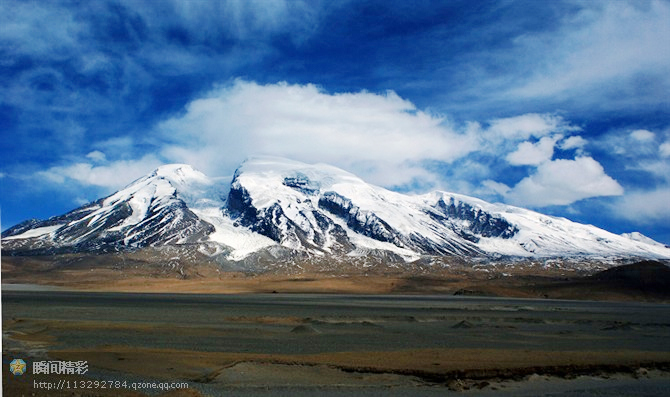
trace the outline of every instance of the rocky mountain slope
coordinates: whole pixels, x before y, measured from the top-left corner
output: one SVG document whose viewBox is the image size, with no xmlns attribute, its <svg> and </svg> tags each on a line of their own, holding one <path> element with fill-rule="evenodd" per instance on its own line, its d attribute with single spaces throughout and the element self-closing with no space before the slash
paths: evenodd
<svg viewBox="0 0 670 397">
<path fill-rule="evenodd" d="M 330 260 L 345 261 L 373 257 L 396 263 L 447 257 L 492 259 L 523 258 L 539 259 L 554 258 L 616 259 L 635 258 L 670 259 L 670 249 L 637 233 L 619 236 L 598 228 L 512 206 L 488 203 L 472 197 L 438 191 L 422 195 L 405 195 L 368 184 L 350 173 L 328 165 L 310 165 L 284 159 L 264 157 L 247 160 L 239 167 L 232 178 L 211 178 L 187 165 L 165 165 L 110 196 L 44 221 L 32 220 L 17 225 L 2 233 L 3 255 L 34 255 L 81 252 L 111 252 L 140 249 L 144 247 L 183 247 L 219 262 L 246 264 L 264 259 L 274 263 L 295 260 Z"/>
</svg>

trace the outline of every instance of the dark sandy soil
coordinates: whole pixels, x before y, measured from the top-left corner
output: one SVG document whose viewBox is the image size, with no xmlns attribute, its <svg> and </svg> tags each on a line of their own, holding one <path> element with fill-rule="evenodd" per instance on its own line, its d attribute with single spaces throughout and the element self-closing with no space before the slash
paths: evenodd
<svg viewBox="0 0 670 397">
<path fill-rule="evenodd" d="M 225 295 L 105 293 L 21 290 L 3 290 L 3 392 L 9 396 L 113 396 L 161 395 L 170 396 L 289 395 L 293 396 L 332 395 L 437 395 L 572 396 L 661 395 L 670 388 L 670 306 L 662 304 L 495 298 L 456 296 L 265 294 Z M 47 391 L 34 388 L 34 382 L 65 380 L 110 380 L 132 382 L 187 382 L 190 388 L 168 392 L 154 389 L 75 390 Z M 24 358 L 29 364 L 36 360 L 87 361 L 90 369 L 84 376 L 10 375 L 7 364 L 13 358 Z"/>
</svg>

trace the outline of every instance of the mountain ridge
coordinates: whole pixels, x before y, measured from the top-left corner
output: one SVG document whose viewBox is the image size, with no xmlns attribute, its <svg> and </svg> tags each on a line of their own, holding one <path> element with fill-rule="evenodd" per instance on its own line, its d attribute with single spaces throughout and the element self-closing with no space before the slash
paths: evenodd
<svg viewBox="0 0 670 397">
<path fill-rule="evenodd" d="M 247 160 L 237 169 L 231 180 L 209 177 L 185 164 L 174 164 L 162 166 L 111 195 L 45 221 L 30 220 L 14 226 L 2 233 L 3 250 L 10 255 L 38 255 L 67 252 L 109 252 L 166 246 L 190 247 L 217 261 L 244 263 L 262 257 L 278 262 L 299 258 L 336 258 L 340 261 L 378 255 L 394 263 L 408 263 L 427 258 L 449 257 L 495 259 L 514 258 L 573 258 L 608 259 L 635 258 L 670 259 L 670 249 L 638 233 L 620 236 L 598 228 L 508 205 L 489 203 L 479 199 L 453 193 L 436 191 L 421 195 L 406 195 L 368 184 L 353 174 L 329 165 L 321 164 L 312 165 L 274 157 L 259 157 Z"/>
</svg>

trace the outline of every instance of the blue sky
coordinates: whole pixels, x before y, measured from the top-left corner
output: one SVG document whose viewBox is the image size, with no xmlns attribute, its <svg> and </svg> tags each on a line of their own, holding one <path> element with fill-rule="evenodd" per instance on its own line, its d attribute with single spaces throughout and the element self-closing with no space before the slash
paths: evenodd
<svg viewBox="0 0 670 397">
<path fill-rule="evenodd" d="M 54 2 L 6 0 L 0 3 L 0 200 L 3 229 L 28 218 L 47 218 L 108 194 L 164 163 L 188 162 L 212 176 L 231 175 L 237 165 L 248 156 L 270 154 L 308 162 L 326 162 L 354 172 L 370 182 L 404 192 L 417 193 L 441 189 L 521 206 L 601 227 L 617 233 L 637 231 L 670 245 L 670 45 L 670 1 L 417 1 L 170 1 Z"/>
</svg>

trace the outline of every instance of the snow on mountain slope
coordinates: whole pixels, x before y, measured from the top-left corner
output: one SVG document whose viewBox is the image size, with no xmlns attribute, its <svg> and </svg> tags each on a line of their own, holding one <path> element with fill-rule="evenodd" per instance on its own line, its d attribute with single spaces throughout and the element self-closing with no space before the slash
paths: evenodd
<svg viewBox="0 0 670 397">
<path fill-rule="evenodd" d="M 621 236 L 629 239 L 634 241 L 641 242 L 652 245 L 662 247 L 668 248 L 667 246 L 652 239 L 638 232 L 633 232 L 629 233 L 622 233 Z"/>
<path fill-rule="evenodd" d="M 311 165 L 274 157 L 259 157 L 244 162 L 231 178 L 210 178 L 186 165 L 166 165 L 139 179 L 113 195 L 46 221 L 28 221 L 3 232 L 4 248 L 15 253 L 66 247 L 76 251 L 121 249 L 170 245 L 191 246 L 207 255 L 231 261 L 242 261 L 254 253 L 282 251 L 304 256 L 344 258 L 377 255 L 396 261 L 413 261 L 425 256 L 492 257 L 523 257 L 538 258 L 561 257 L 622 258 L 629 257 L 670 258 L 670 249 L 652 241 L 616 235 L 589 225 L 583 225 L 520 208 L 487 202 L 458 194 L 437 192 L 421 195 L 405 195 L 368 184 L 353 174 L 325 164 Z"/>
<path fill-rule="evenodd" d="M 589 225 L 581 225 L 562 218 L 551 217 L 517 207 L 489 203 L 471 197 L 443 192 L 437 192 L 415 196 L 405 195 L 367 184 L 356 176 L 328 165 L 310 165 L 277 158 L 258 158 L 244 163 L 237 171 L 232 184 L 228 207 L 245 225 L 290 247 L 306 247 L 316 253 L 330 254 L 343 251 L 350 253 L 379 249 L 391 251 L 410 261 L 421 255 L 497 255 L 531 257 L 580 256 L 650 256 L 664 258 L 670 257 L 670 250 L 664 247 L 628 239 Z"/>
<path fill-rule="evenodd" d="M 10 236 L 3 239 L 8 240 L 25 239 L 39 237 L 51 234 L 63 226 L 63 224 L 56 224 L 58 225 L 38 227 L 33 229 L 30 229 L 20 234 Z"/>
<path fill-rule="evenodd" d="M 123 189 L 108 197 L 86 205 L 66 214 L 33 224 L 31 228 L 53 227 L 49 235 L 42 235 L 38 242 L 17 238 L 16 233 L 23 230 L 22 224 L 3 232 L 3 239 L 11 241 L 4 248 L 8 250 L 16 250 L 38 248 L 66 248 L 76 251 L 101 250 L 106 251 L 127 247 L 138 247 L 188 243 L 197 241 L 213 231 L 213 226 L 202 220 L 188 208 L 187 202 L 195 203 L 212 185 L 209 179 L 188 165 L 168 165 L 159 168 L 152 173 L 135 181 Z M 51 245 L 45 243 L 45 239 L 51 241 Z M 184 194 L 177 194 L 178 190 Z"/>
</svg>

